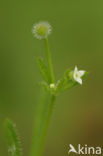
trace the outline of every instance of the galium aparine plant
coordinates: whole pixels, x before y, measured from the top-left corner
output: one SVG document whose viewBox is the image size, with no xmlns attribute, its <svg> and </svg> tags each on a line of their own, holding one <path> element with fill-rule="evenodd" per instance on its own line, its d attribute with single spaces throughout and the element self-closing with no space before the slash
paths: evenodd
<svg viewBox="0 0 103 156">
<path fill-rule="evenodd" d="M 42 78 L 41 87 L 42 89 L 40 102 L 37 105 L 37 109 L 35 115 L 35 121 L 34 125 L 32 145 L 31 149 L 30 156 L 42 156 L 43 154 L 46 137 L 49 125 L 53 111 L 55 104 L 56 99 L 58 94 L 62 93 L 62 92 L 75 86 L 79 84 L 82 85 L 83 81 L 85 78 L 87 74 L 87 72 L 83 70 L 78 70 L 77 66 L 76 65 L 74 69 L 67 69 L 64 73 L 62 77 L 58 80 L 56 82 L 56 78 L 54 72 L 51 56 L 49 45 L 48 37 L 51 33 L 52 31 L 52 27 L 48 22 L 42 21 L 44 22 L 39 22 L 35 24 L 34 25 L 32 31 L 33 34 L 35 38 L 36 38 L 39 40 L 43 40 L 45 46 L 46 60 L 45 62 L 44 59 L 40 57 L 37 60 L 38 65 Z M 6 120 L 5 123 L 5 129 L 7 141 L 9 149 L 9 152 L 10 156 L 20 156 L 22 155 L 20 142 L 18 138 L 18 135 L 16 131 L 16 127 L 14 125 L 10 120 Z"/>
</svg>

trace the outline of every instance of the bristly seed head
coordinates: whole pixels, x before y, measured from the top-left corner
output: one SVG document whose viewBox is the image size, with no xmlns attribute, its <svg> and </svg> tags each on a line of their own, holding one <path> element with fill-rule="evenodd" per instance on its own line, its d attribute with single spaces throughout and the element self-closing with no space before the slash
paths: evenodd
<svg viewBox="0 0 103 156">
<path fill-rule="evenodd" d="M 47 22 L 40 22 L 36 24 L 35 23 L 33 27 L 33 31 L 32 31 L 34 35 L 34 37 L 35 37 L 40 40 L 45 38 L 51 33 L 52 29 L 51 25 Z"/>
</svg>

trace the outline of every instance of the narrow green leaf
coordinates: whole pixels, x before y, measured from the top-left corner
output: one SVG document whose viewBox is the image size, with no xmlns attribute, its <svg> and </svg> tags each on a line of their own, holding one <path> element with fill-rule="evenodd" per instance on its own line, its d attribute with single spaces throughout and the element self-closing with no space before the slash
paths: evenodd
<svg viewBox="0 0 103 156">
<path fill-rule="evenodd" d="M 63 88 L 66 82 L 66 77 L 62 77 L 61 79 L 57 81 L 56 86 L 55 92 L 56 94 L 60 92 Z"/>
<path fill-rule="evenodd" d="M 38 58 L 37 62 L 38 60 L 38 63 L 39 69 L 43 79 L 49 84 L 50 82 L 50 75 L 47 67 L 42 58 Z"/>
<path fill-rule="evenodd" d="M 10 154 L 10 156 L 21 156 L 22 155 L 20 143 L 16 128 L 15 124 L 10 120 L 8 119 L 6 119 L 5 124 L 5 132 L 8 145 L 9 150 L 8 150 Z"/>
<path fill-rule="evenodd" d="M 64 74 L 65 77 L 66 75 L 66 78 L 69 78 L 69 73 L 72 71 L 70 67 L 69 69 L 66 70 Z"/>
<path fill-rule="evenodd" d="M 69 73 L 70 71 L 71 73 L 71 69 L 67 69 L 64 74 L 62 78 L 61 79 L 57 81 L 56 86 L 55 93 L 57 94 L 62 91 L 64 91 L 68 84 L 70 84 L 71 78 L 70 80 Z"/>
</svg>

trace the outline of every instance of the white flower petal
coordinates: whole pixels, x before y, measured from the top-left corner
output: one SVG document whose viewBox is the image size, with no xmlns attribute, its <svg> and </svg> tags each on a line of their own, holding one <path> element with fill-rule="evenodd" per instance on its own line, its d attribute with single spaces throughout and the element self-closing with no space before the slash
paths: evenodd
<svg viewBox="0 0 103 156">
<path fill-rule="evenodd" d="M 80 77 L 84 75 L 85 71 L 81 70 L 79 71 Z"/>
<path fill-rule="evenodd" d="M 76 81 L 82 85 L 82 80 L 83 79 L 80 78 L 76 79 Z"/>
<path fill-rule="evenodd" d="M 75 66 L 74 72 L 77 72 L 78 70 L 77 66 Z"/>
<path fill-rule="evenodd" d="M 82 84 L 82 78 L 80 78 L 84 75 L 85 71 L 83 70 L 81 70 L 79 71 L 76 65 L 74 71 L 73 76 L 74 80 L 80 84 Z"/>
<path fill-rule="evenodd" d="M 77 79 L 76 74 L 78 73 L 76 72 L 74 72 L 73 77 L 76 82 Z"/>
</svg>

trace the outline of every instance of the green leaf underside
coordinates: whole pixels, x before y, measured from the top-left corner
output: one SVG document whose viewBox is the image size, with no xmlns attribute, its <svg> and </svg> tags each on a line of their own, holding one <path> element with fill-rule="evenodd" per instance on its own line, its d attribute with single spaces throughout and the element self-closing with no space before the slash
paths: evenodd
<svg viewBox="0 0 103 156">
<path fill-rule="evenodd" d="M 11 120 L 7 119 L 6 118 L 5 125 L 5 132 L 8 145 L 8 148 L 10 149 L 8 149 L 10 156 L 21 156 L 22 155 L 20 143 L 19 139 L 15 125 Z"/>
<path fill-rule="evenodd" d="M 37 62 L 38 62 L 39 69 L 43 79 L 45 81 L 49 84 L 51 80 L 50 77 L 50 75 L 48 71 L 48 68 L 44 62 L 42 58 L 38 58 Z"/>
</svg>

